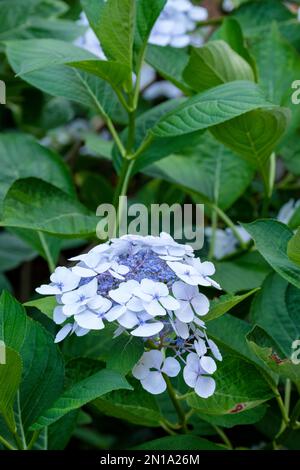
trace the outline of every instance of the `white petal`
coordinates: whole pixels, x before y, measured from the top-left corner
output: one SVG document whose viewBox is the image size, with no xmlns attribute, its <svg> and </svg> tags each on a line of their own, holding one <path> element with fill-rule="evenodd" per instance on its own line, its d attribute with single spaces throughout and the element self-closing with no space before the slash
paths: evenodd
<svg viewBox="0 0 300 470">
<path fill-rule="evenodd" d="M 140 284 L 141 288 L 144 293 L 149 294 L 152 296 L 155 286 L 156 283 L 154 281 L 145 278 L 145 279 L 142 280 Z"/>
<path fill-rule="evenodd" d="M 81 266 L 74 266 L 72 269 L 73 272 L 77 275 L 83 278 L 87 278 L 96 276 L 97 273 L 93 270 L 88 268 L 85 268 Z"/>
<path fill-rule="evenodd" d="M 133 311 L 135 312 L 139 312 L 143 310 L 144 310 L 144 308 L 142 300 L 136 297 L 134 297 L 130 299 L 126 305 L 128 309 Z"/>
<path fill-rule="evenodd" d="M 125 306 L 121 305 L 117 305 L 113 307 L 112 308 L 106 315 L 105 314 L 106 319 L 110 322 L 114 321 L 121 317 L 127 310 Z"/>
<path fill-rule="evenodd" d="M 194 345 L 197 355 L 200 357 L 204 356 L 206 354 L 207 350 L 206 344 L 204 340 L 200 338 L 198 340 L 194 342 Z"/>
<path fill-rule="evenodd" d="M 163 366 L 162 371 L 163 372 L 170 377 L 176 377 L 179 373 L 181 369 L 179 362 L 174 358 L 172 357 L 167 357 L 165 361 Z"/>
<path fill-rule="evenodd" d="M 65 325 L 57 334 L 54 341 L 55 343 L 59 343 L 60 342 L 67 337 L 72 330 L 73 329 L 73 325 L 69 323 Z"/>
<path fill-rule="evenodd" d="M 173 284 L 172 289 L 172 291 L 175 297 L 180 300 L 190 300 L 198 293 L 198 289 L 194 286 L 190 286 L 181 281 L 177 281 Z"/>
<path fill-rule="evenodd" d="M 157 322 L 153 323 L 147 323 L 139 327 L 131 332 L 132 336 L 143 337 L 149 337 L 153 336 L 157 334 L 163 329 L 164 325 L 162 322 Z"/>
<path fill-rule="evenodd" d="M 42 295 L 54 295 L 61 294 L 61 291 L 57 286 L 49 284 L 49 285 L 44 284 L 37 288 L 36 287 L 36 292 Z"/>
<path fill-rule="evenodd" d="M 116 271 L 115 271 L 111 269 L 109 269 L 108 272 L 115 278 L 119 280 L 123 280 L 125 279 L 124 276 L 123 276 Z"/>
<path fill-rule="evenodd" d="M 125 328 L 130 329 L 134 328 L 138 323 L 138 319 L 135 313 L 131 311 L 127 310 L 125 313 L 118 318 L 118 323 Z"/>
<path fill-rule="evenodd" d="M 144 307 L 148 314 L 154 317 L 157 316 L 161 316 L 166 315 L 166 311 L 165 310 L 160 304 L 157 300 L 153 300 L 149 303 L 143 302 Z"/>
<path fill-rule="evenodd" d="M 89 300 L 88 305 L 87 303 L 88 308 L 96 312 L 97 313 L 105 313 L 111 308 L 112 304 L 112 302 L 108 299 L 100 295 L 96 295 L 90 302 Z"/>
<path fill-rule="evenodd" d="M 181 48 L 185 47 L 190 44 L 190 36 L 186 34 L 182 34 L 184 35 L 174 36 L 172 39 L 170 43 L 171 46 L 175 48 Z"/>
<path fill-rule="evenodd" d="M 92 313 L 87 311 L 86 313 L 82 313 L 74 316 L 74 318 L 79 326 L 86 329 L 93 330 L 100 330 L 104 328 L 104 324 L 101 318 L 100 318 L 96 315 Z"/>
<path fill-rule="evenodd" d="M 132 371 L 133 376 L 137 379 L 140 380 L 145 379 L 149 373 L 150 372 L 148 367 L 146 367 L 142 361 L 141 359 L 134 367 Z"/>
<path fill-rule="evenodd" d="M 198 376 L 199 375 L 187 366 L 185 366 L 183 370 L 183 377 L 185 382 L 189 387 L 194 388 L 196 384 Z"/>
<path fill-rule="evenodd" d="M 164 308 L 174 311 L 180 308 L 180 303 L 173 297 L 169 295 L 168 296 L 160 298 L 160 302 Z"/>
<path fill-rule="evenodd" d="M 53 313 L 53 319 L 55 323 L 59 325 L 63 323 L 68 318 L 64 315 L 63 311 L 62 306 L 56 306 Z"/>
<path fill-rule="evenodd" d="M 145 379 L 141 380 L 141 383 L 144 389 L 150 393 L 155 395 L 163 393 L 166 389 L 166 383 L 161 373 L 156 371 L 154 372 L 150 372 Z"/>
<path fill-rule="evenodd" d="M 176 310 L 175 313 L 176 317 L 182 322 L 185 323 L 189 323 L 193 321 L 195 315 L 188 301 L 181 301 L 180 304 L 180 309 Z"/>
<path fill-rule="evenodd" d="M 216 371 L 217 367 L 215 362 L 211 357 L 207 356 L 203 356 L 200 360 L 200 364 L 204 371 L 210 374 L 212 374 Z"/>
<path fill-rule="evenodd" d="M 215 381 L 213 378 L 204 376 L 199 376 L 196 382 L 195 389 L 195 391 L 197 395 L 203 398 L 207 398 L 213 395 L 216 385 Z"/>
<path fill-rule="evenodd" d="M 176 320 L 175 323 L 176 333 L 177 331 L 178 336 L 184 339 L 187 339 L 189 336 L 189 328 L 187 324 L 180 321 L 181 320 Z"/>
<path fill-rule="evenodd" d="M 208 298 L 204 295 L 200 293 L 199 293 L 192 299 L 191 303 L 195 311 L 198 315 L 203 316 L 207 314 L 209 310 L 209 302 Z"/>
<path fill-rule="evenodd" d="M 155 368 L 158 370 L 160 370 L 164 360 L 164 356 L 162 352 L 159 350 L 150 350 L 152 351 L 145 352 L 142 357 L 142 360 L 145 365 L 150 369 L 151 368 Z"/>
<path fill-rule="evenodd" d="M 90 330 L 77 326 L 74 332 L 76 336 L 81 337 L 85 336 L 86 335 L 90 332 Z"/>
<path fill-rule="evenodd" d="M 109 295 L 111 299 L 120 304 L 124 304 L 129 301 L 132 296 L 130 292 L 126 291 L 124 288 L 120 287 L 118 289 L 112 290 L 109 291 Z"/>
<path fill-rule="evenodd" d="M 210 339 L 207 340 L 207 341 L 212 353 L 217 360 L 222 361 L 222 356 L 217 345 Z"/>
</svg>

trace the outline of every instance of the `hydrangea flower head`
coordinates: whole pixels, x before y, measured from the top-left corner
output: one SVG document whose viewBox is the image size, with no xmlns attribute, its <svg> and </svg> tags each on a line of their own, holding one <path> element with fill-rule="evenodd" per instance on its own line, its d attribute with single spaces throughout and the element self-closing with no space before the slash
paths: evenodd
<svg viewBox="0 0 300 470">
<path fill-rule="evenodd" d="M 123 332 L 143 339 L 146 351 L 133 369 L 133 374 L 147 391 L 154 394 L 162 393 L 166 388 L 165 377 L 174 377 L 178 375 L 183 364 L 183 376 L 187 385 L 193 388 L 198 395 L 205 398 L 213 394 L 216 384 L 212 376 L 217 368 L 215 360 L 220 361 L 222 357 L 216 344 L 207 337 L 204 319 L 209 310 L 209 299 L 199 291 L 199 286 L 220 287 L 212 278 L 215 269 L 212 263 L 195 258 L 192 247 L 177 243 L 169 234 L 161 233 L 159 237 L 149 236 L 126 235 L 95 247 L 88 252 L 71 259 L 77 263 L 72 268 L 58 267 L 52 275 L 50 285 L 44 285 L 37 289 L 40 294 L 55 295 L 58 304 L 54 311 L 53 318 L 56 324 L 63 325 L 54 341 L 59 342 L 69 335 L 83 336 L 93 330 L 103 330 L 108 323 L 115 323 L 116 327 L 115 337 Z"/>
</svg>

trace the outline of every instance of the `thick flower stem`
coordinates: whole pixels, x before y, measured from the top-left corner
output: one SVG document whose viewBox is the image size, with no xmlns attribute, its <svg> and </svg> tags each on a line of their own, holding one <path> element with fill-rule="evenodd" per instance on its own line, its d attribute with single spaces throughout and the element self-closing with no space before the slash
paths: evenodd
<svg viewBox="0 0 300 470">
<path fill-rule="evenodd" d="M 178 415 L 179 423 L 183 432 L 187 433 L 188 429 L 187 431 L 186 415 L 181 405 L 176 396 L 175 390 L 174 389 L 169 378 L 166 374 L 163 374 L 165 380 L 167 385 L 167 390 L 170 398 Z"/>
</svg>

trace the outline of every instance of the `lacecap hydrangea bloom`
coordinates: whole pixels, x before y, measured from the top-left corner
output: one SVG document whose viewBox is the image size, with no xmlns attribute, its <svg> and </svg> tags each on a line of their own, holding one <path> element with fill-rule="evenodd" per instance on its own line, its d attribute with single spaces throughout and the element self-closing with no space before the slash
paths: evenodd
<svg viewBox="0 0 300 470">
<path fill-rule="evenodd" d="M 50 277 L 51 283 L 38 288 L 37 292 L 44 295 L 55 295 L 58 303 L 53 316 L 54 322 L 62 326 L 54 341 L 59 342 L 71 334 L 83 336 L 94 330 L 103 330 L 107 323 L 114 322 L 116 326 L 115 337 L 123 333 L 142 338 L 145 345 L 145 352 L 133 369 L 133 376 L 139 380 L 144 389 L 153 394 L 165 392 L 166 386 L 165 376 L 176 377 L 183 367 L 183 377 L 187 385 L 195 390 L 198 395 L 204 398 L 211 396 L 214 392 L 216 384 L 212 376 L 217 369 L 216 360 L 221 361 L 222 357 L 217 346 L 207 335 L 204 319 L 209 310 L 209 299 L 199 291 L 199 286 L 211 286 L 218 289 L 221 287 L 210 277 L 216 272 L 213 264 L 195 257 L 191 246 L 177 243 L 170 235 L 161 232 L 160 237 L 128 235 L 111 240 L 92 249 L 87 253 L 70 259 L 78 263 L 72 268 L 58 267 Z"/>
</svg>

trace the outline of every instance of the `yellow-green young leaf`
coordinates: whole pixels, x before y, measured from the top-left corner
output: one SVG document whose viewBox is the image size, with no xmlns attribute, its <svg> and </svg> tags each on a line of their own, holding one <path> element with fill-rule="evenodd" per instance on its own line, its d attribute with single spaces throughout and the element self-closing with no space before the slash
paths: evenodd
<svg viewBox="0 0 300 470">
<path fill-rule="evenodd" d="M 236 81 L 220 85 L 204 92 L 196 95 L 184 101 L 180 106 L 169 113 L 160 120 L 152 129 L 152 133 L 159 137 L 164 137 L 180 135 L 203 129 L 207 129 L 235 118 L 258 108 L 273 108 L 272 104 L 265 100 L 263 93 L 257 85 L 252 82 L 246 81 Z"/>
<path fill-rule="evenodd" d="M 206 399 L 201 398 L 194 393 L 190 394 L 187 399 L 189 405 L 198 411 L 206 414 L 219 415 L 239 413 L 257 406 L 273 397 L 273 394 L 269 386 L 255 366 L 235 356 L 225 355 L 222 362 L 219 363 L 217 372 L 213 376 L 216 382 L 216 389 L 214 395 Z"/>
<path fill-rule="evenodd" d="M 213 300 L 210 305 L 210 309 L 208 313 L 205 317 L 205 321 L 213 320 L 221 316 L 229 311 L 241 302 L 258 291 L 260 289 L 254 289 L 242 295 L 238 295 L 234 296 L 230 295 L 224 295 L 219 298 Z"/>
<path fill-rule="evenodd" d="M 262 219 L 249 224 L 242 224 L 254 241 L 257 249 L 265 259 L 273 268 L 277 272 L 283 277 L 298 288 L 300 288 L 300 267 L 290 260 L 287 254 L 288 243 L 293 236 L 293 232 L 285 225 L 275 220 L 269 219 Z"/>
<path fill-rule="evenodd" d="M 237 80 L 245 80 L 254 81 L 254 76 L 253 71 L 249 64 L 225 42 L 220 40 L 210 42 L 201 48 L 193 48 L 189 62 L 183 74 L 183 78 L 195 91 L 200 92 L 214 87 L 221 84 Z"/>
<path fill-rule="evenodd" d="M 291 260 L 298 265 L 300 265 L 300 229 L 299 227 L 296 233 L 289 241 L 287 247 L 287 253 L 290 260 Z"/>
<path fill-rule="evenodd" d="M 27 302 L 23 305 L 26 307 L 32 307 L 36 308 L 46 315 L 47 316 L 52 319 L 53 317 L 53 312 L 55 308 L 57 305 L 57 301 L 55 296 L 49 296 L 45 297 Z"/>
<path fill-rule="evenodd" d="M 250 112 L 212 128 L 211 131 L 215 137 L 225 145 L 232 149 L 235 153 L 258 169 L 264 174 L 266 165 L 273 151 L 286 129 L 290 114 L 288 109 L 277 107 L 269 110 L 264 109 L 254 110 Z"/>
<path fill-rule="evenodd" d="M 291 381 L 300 385 L 300 364 L 293 363 L 292 356 L 292 350 L 288 356 L 283 353 L 280 348 L 264 330 L 258 326 L 255 326 L 251 332 L 247 336 L 247 340 L 254 353 L 275 373 L 283 377 L 291 380 Z"/>
<path fill-rule="evenodd" d="M 54 235 L 65 237 L 86 237 L 95 236 L 96 226 L 99 219 L 94 215 L 76 199 L 72 197 L 55 187 L 38 179 L 32 178 L 22 180 L 18 180 L 10 189 L 4 201 L 3 217 L 1 224 L 8 227 L 17 227 L 26 229 L 37 230 Z"/>
<path fill-rule="evenodd" d="M 79 408 L 91 401 L 114 390 L 123 389 L 131 390 L 132 388 L 125 379 L 125 378 L 116 372 L 106 369 L 104 369 L 79 382 L 75 383 L 71 388 L 66 390 L 53 404 L 54 405 L 42 414 L 31 428 L 34 430 L 38 430 L 55 422 L 63 416 L 75 409 Z"/>
<path fill-rule="evenodd" d="M 20 384 L 22 372 L 22 363 L 20 355 L 16 351 L 6 346 L 4 350 L 0 352 L 1 356 L 0 367 L 0 412 L 5 418 L 11 430 L 15 430 L 16 426 L 13 409 L 16 396 Z"/>
</svg>

